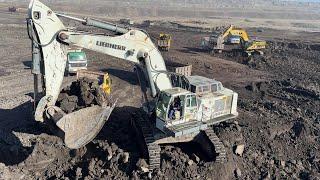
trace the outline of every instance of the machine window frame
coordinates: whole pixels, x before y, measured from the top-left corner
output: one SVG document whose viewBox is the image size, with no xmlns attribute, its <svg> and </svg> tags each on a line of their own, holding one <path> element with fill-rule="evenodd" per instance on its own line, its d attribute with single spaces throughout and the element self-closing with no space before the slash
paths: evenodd
<svg viewBox="0 0 320 180">
<path fill-rule="evenodd" d="M 157 101 L 158 102 L 157 105 L 156 109 L 157 113 L 159 112 L 162 114 L 157 115 L 159 118 L 166 121 L 168 118 L 169 110 L 169 106 L 171 103 L 172 96 L 171 96 L 166 93 L 160 93 L 160 94 Z"/>
<path fill-rule="evenodd" d="M 72 53 L 68 53 L 68 60 L 69 62 L 80 61 L 85 61 L 87 60 L 86 55 L 84 52 L 75 52 L 74 54 Z"/>
<path fill-rule="evenodd" d="M 202 92 L 210 92 L 210 86 L 208 85 L 204 85 L 206 86 L 202 86 Z"/>
<path fill-rule="evenodd" d="M 197 107 L 197 100 L 196 95 L 192 94 L 191 95 L 187 95 L 185 99 L 186 99 L 186 108 L 192 108 Z"/>
<path fill-rule="evenodd" d="M 211 84 L 211 92 L 215 92 L 219 91 L 219 89 L 218 84 Z"/>
</svg>

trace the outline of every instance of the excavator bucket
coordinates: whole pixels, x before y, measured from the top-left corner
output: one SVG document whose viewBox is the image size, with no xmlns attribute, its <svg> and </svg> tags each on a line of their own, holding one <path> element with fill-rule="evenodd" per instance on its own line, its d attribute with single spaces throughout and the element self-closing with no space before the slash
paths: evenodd
<svg viewBox="0 0 320 180">
<path fill-rule="evenodd" d="M 109 117 L 115 106 L 115 104 L 107 107 L 95 106 L 85 108 L 64 116 L 55 124 L 64 132 L 64 141 L 67 147 L 71 149 L 76 149 L 80 148 L 84 146 L 93 140 L 100 131 Z"/>
</svg>

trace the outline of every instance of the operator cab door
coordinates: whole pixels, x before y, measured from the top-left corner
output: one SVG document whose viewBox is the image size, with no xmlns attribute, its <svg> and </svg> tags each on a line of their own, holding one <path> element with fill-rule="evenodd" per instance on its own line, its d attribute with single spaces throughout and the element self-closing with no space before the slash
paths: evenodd
<svg viewBox="0 0 320 180">
<path fill-rule="evenodd" d="M 156 108 L 156 114 L 157 118 L 163 121 L 164 122 L 166 122 L 168 119 L 169 108 L 171 100 L 171 96 L 169 94 L 162 92 L 161 92 L 157 101 Z"/>
<path fill-rule="evenodd" d="M 172 96 L 170 100 L 169 107 L 167 114 L 167 121 L 169 121 L 174 124 L 178 124 L 182 122 L 183 122 L 184 118 L 185 106 L 185 100 L 186 96 L 184 95 L 175 95 L 177 96 Z"/>
<path fill-rule="evenodd" d="M 197 112 L 198 106 L 197 99 L 195 94 L 189 94 L 191 95 L 187 95 L 185 101 L 185 117 L 184 115 L 185 121 L 196 120 L 197 118 Z"/>
</svg>

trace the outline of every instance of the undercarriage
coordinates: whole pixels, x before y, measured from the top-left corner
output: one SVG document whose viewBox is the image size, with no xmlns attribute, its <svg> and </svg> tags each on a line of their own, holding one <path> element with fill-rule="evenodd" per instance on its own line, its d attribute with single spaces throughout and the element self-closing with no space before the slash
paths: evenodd
<svg viewBox="0 0 320 180">
<path fill-rule="evenodd" d="M 149 165 L 149 170 L 159 169 L 161 162 L 160 155 L 161 149 L 161 145 L 170 144 L 185 143 L 194 142 L 200 146 L 203 151 L 210 161 L 214 161 L 217 163 L 223 163 L 227 162 L 226 150 L 223 144 L 219 138 L 215 133 L 211 126 L 207 128 L 196 133 L 188 134 L 176 137 L 169 136 L 159 130 L 152 124 L 152 120 L 142 111 L 133 115 L 131 120 L 132 126 L 136 133 L 140 148 L 144 158 L 148 159 Z"/>
</svg>

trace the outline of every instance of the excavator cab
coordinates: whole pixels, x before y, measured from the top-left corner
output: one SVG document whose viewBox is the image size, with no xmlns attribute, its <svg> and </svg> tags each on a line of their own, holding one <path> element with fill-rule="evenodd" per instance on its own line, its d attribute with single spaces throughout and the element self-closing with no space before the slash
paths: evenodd
<svg viewBox="0 0 320 180">
<path fill-rule="evenodd" d="M 230 35 L 230 37 L 229 35 L 226 43 L 231 44 L 240 44 L 241 40 L 241 37 L 236 35 Z"/>
<path fill-rule="evenodd" d="M 177 87 L 172 89 L 166 90 L 160 93 L 156 106 L 156 113 L 157 117 L 156 124 L 157 128 L 163 131 L 167 128 L 171 126 L 178 126 L 182 124 L 187 123 L 191 121 L 196 121 L 197 117 L 197 111 L 198 105 L 197 98 L 195 94 L 181 88 Z"/>
</svg>

